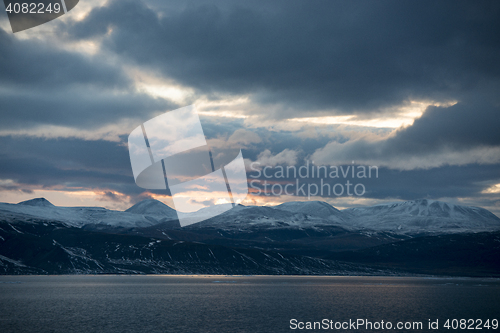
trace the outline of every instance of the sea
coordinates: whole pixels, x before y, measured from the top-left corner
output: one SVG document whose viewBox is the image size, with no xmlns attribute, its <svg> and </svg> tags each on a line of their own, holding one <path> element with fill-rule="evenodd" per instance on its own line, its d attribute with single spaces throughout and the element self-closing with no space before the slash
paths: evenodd
<svg viewBox="0 0 500 333">
<path fill-rule="evenodd" d="M 498 321 L 500 317 L 500 279 L 411 277 L 341 277 L 305 276 L 237 276 L 103 275 L 70 275 L 66 276 L 0 276 L 0 333 L 21 332 L 107 332 L 203 332 L 207 333 L 266 332 L 454 332 L 476 331 L 499 332 Z"/>
</svg>

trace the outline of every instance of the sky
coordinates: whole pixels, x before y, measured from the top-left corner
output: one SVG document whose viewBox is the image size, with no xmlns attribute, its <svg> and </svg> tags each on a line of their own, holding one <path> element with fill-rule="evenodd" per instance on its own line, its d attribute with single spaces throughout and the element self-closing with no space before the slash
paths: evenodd
<svg viewBox="0 0 500 333">
<path fill-rule="evenodd" d="M 41 196 L 60 206 L 98 206 L 121 210 L 149 197 L 173 205 L 168 191 L 140 189 L 134 182 L 127 145 L 128 135 L 140 124 L 166 112 L 190 105 L 195 105 L 215 161 L 227 163 L 235 149 L 241 149 L 246 165 L 251 192 L 243 204 L 272 205 L 295 200 L 325 200 L 339 209 L 405 200 L 430 199 L 486 208 L 500 217 L 500 3 L 496 1 L 255 1 L 83 0 L 66 15 L 40 26 L 13 34 L 5 12 L 0 13 L 0 201 L 13 203 Z M 357 172 L 326 179 L 275 174 L 282 168 L 313 170 L 315 165 Z M 314 193 L 322 180 L 344 192 L 340 195 Z M 376 167 L 377 177 L 357 177 L 363 166 Z M 358 187 L 358 194 L 347 194 L 347 180 Z M 280 186 L 264 191 L 264 181 Z M 296 191 L 301 183 L 313 191 Z M 291 183 L 289 195 L 279 190 Z M 201 209 L 205 201 L 193 198 Z"/>
</svg>

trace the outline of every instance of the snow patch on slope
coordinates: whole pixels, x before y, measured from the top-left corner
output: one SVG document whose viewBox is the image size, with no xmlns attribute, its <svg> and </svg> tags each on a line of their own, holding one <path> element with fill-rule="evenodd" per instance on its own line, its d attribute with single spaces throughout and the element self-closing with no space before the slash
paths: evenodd
<svg viewBox="0 0 500 333">
<path fill-rule="evenodd" d="M 405 233 L 428 232 L 443 233 L 490 231 L 500 229 L 500 219 L 492 213 L 483 208 L 462 206 L 444 202 L 424 199 L 410 201 L 356 208 L 347 209 L 342 211 L 351 228 L 390 231 Z"/>
<path fill-rule="evenodd" d="M 220 215 L 197 224 L 192 225 L 193 228 L 214 227 L 225 229 L 233 229 L 244 230 L 258 227 L 273 228 L 289 227 L 302 228 L 310 228 L 316 226 L 340 226 L 336 221 L 316 216 L 313 216 L 302 213 L 297 213 L 264 206 L 249 206 L 237 205 L 236 207 Z"/>
<path fill-rule="evenodd" d="M 301 201 L 299 202 L 289 202 L 273 207 L 276 209 L 282 210 L 295 213 L 301 213 L 322 218 L 340 222 L 344 220 L 342 212 L 325 202 L 321 201 Z"/>
<path fill-rule="evenodd" d="M 36 198 L 34 199 L 33 199 L 25 201 L 18 203 L 19 205 L 23 205 L 39 207 L 56 207 L 46 199 L 44 198 Z"/>
<path fill-rule="evenodd" d="M 165 217 L 175 219 L 177 218 L 177 212 L 173 209 L 165 204 L 157 200 L 153 199 L 146 199 L 136 204 L 125 211 L 125 212 L 144 215 Z"/>
<path fill-rule="evenodd" d="M 16 204 L 0 203 L 0 218 L 13 223 L 17 221 L 30 222 L 37 220 L 59 221 L 69 226 L 80 227 L 89 224 L 99 224 L 111 226 L 132 227 L 147 227 L 158 223 L 158 221 L 147 216 L 119 211 L 110 210 L 99 207 L 59 207 L 51 205 L 46 205 Z"/>
</svg>

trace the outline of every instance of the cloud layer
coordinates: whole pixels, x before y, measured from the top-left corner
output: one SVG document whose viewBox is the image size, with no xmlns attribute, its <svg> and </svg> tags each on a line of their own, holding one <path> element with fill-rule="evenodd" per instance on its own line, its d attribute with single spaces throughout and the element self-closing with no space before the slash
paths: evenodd
<svg viewBox="0 0 500 333">
<path fill-rule="evenodd" d="M 313 3 L 301 1 L 261 1 L 249 3 L 218 2 L 214 4 L 192 1 L 169 7 L 159 16 L 154 8 L 141 1 L 109 1 L 106 6 L 94 9 L 84 20 L 69 27 L 70 37 L 89 39 L 103 38 L 103 47 L 135 63 L 157 69 L 181 83 L 206 94 L 251 94 L 254 101 L 263 104 L 278 104 L 283 106 L 271 114 L 263 107 L 261 112 L 267 116 L 282 118 L 324 113 L 328 109 L 328 114 L 377 113 L 410 100 L 430 100 L 443 101 L 456 100 L 479 91 L 497 91 L 499 86 L 500 66 L 497 60 L 500 56 L 499 37 L 495 32 L 500 30 L 498 18 L 500 7 L 496 2 L 441 1 L 397 2 L 363 2 L 317 1 Z"/>
<path fill-rule="evenodd" d="M 469 204 L 494 206 L 500 203 L 500 194 L 492 190 L 500 181 L 500 137 L 499 133 L 500 89 L 500 4 L 496 1 L 397 1 L 256 1 L 252 2 L 216 1 L 111 0 L 103 3 L 86 2 L 92 9 L 84 15 L 68 15 L 45 25 L 41 29 L 14 35 L 0 27 L 0 190 L 28 194 L 33 190 L 94 191 L 108 200 L 134 202 L 151 193 L 138 188 L 133 180 L 125 139 L 134 127 L 161 113 L 196 102 L 206 113 L 202 116 L 203 128 L 217 165 L 228 163 L 241 148 L 248 162 L 259 161 L 264 166 L 294 165 L 299 168 L 310 160 L 320 165 L 370 164 L 380 166 L 380 179 L 366 180 L 366 197 L 376 200 L 415 199 L 420 197 L 461 199 L 467 198 Z M 380 128 L 386 119 L 409 119 L 409 126 L 398 128 Z M 348 126 L 330 119 L 354 119 L 366 127 Z M 429 105 L 425 110 L 409 111 L 413 105 Z"/>
</svg>

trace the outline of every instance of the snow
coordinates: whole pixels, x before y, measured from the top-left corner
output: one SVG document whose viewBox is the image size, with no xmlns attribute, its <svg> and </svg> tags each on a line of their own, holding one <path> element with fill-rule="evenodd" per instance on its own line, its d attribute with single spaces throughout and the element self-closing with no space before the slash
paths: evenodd
<svg viewBox="0 0 500 333">
<path fill-rule="evenodd" d="M 399 234 L 444 234 L 462 232 L 475 232 L 500 230 L 500 219 L 490 212 L 482 208 L 461 206 L 439 201 L 422 199 L 418 200 L 349 209 L 340 211 L 324 202 L 314 201 L 288 202 L 275 207 L 239 206 L 221 215 L 193 226 L 194 228 L 205 227 L 215 227 L 228 230 L 241 231 L 260 227 L 267 228 L 312 228 L 328 226 L 337 226 L 351 231 L 374 232 L 389 232 Z"/>
<path fill-rule="evenodd" d="M 161 202 L 157 200 L 151 199 L 146 199 L 136 204 L 125 211 L 125 212 L 144 215 L 165 217 L 175 219 L 177 218 L 177 212 L 173 209 Z"/>
<path fill-rule="evenodd" d="M 316 201 L 288 202 L 275 207 L 249 206 L 239 205 L 212 218 L 192 225 L 186 228 L 199 228 L 210 227 L 238 232 L 243 232 L 250 229 L 261 228 L 320 228 L 326 226 L 334 226 L 365 233 L 389 232 L 397 234 L 413 234 L 430 233 L 439 234 L 463 232 L 475 232 L 500 230 L 500 219 L 489 211 L 481 208 L 456 205 L 444 202 L 423 199 L 365 207 L 346 209 L 341 211 L 324 202 Z M 156 200 L 148 199 L 133 206 L 124 212 L 111 210 L 99 207 L 58 207 L 41 198 L 17 204 L 0 203 L 0 218 L 12 225 L 18 221 L 33 222 L 59 221 L 69 226 L 81 227 L 89 224 L 128 227 L 148 227 L 167 220 L 175 219 L 177 215 L 175 210 Z M 212 215 L 228 208 L 224 205 L 202 209 L 197 212 L 186 214 L 194 217 Z"/>
<path fill-rule="evenodd" d="M 18 233 L 22 234 L 24 233 L 20 231 L 10 224 L 9 225 L 10 227 Z"/>
<path fill-rule="evenodd" d="M 27 267 L 19 261 L 14 260 L 1 255 L 0 256 L 0 260 L 5 261 L 6 261 L 20 267 Z"/>
<path fill-rule="evenodd" d="M 270 207 L 252 206 L 245 206 L 239 205 L 234 208 L 222 214 L 197 224 L 188 227 L 190 228 L 216 227 L 221 229 L 242 231 L 258 227 L 273 228 L 282 228 L 284 227 L 299 228 L 313 227 L 319 225 L 338 225 L 337 221 L 315 216 L 309 215 L 302 213 L 295 213 Z"/>
<path fill-rule="evenodd" d="M 322 201 L 301 201 L 299 202 L 287 202 L 274 207 L 278 209 L 296 213 L 302 213 L 310 215 L 316 216 L 335 221 L 343 221 L 342 212 L 327 203 Z"/>
<path fill-rule="evenodd" d="M 351 228 L 358 229 L 368 229 L 382 231 L 397 231 L 401 233 L 430 232 L 428 233 L 446 233 L 487 231 L 500 230 L 500 219 L 486 209 L 456 205 L 444 202 L 424 199 L 410 201 L 365 207 L 347 209 L 342 211 L 346 216 Z"/>
<path fill-rule="evenodd" d="M 44 198 L 37 198 L 33 199 L 25 201 L 19 203 L 19 205 L 24 205 L 42 207 L 54 207 L 54 205 Z"/>
<path fill-rule="evenodd" d="M 140 214 L 120 211 L 110 210 L 100 207 L 58 207 L 45 200 L 34 199 L 29 201 L 17 204 L 0 203 L 0 217 L 11 222 L 20 221 L 27 222 L 34 219 L 53 221 L 59 221 L 69 226 L 80 227 L 90 224 L 127 227 L 145 227 L 154 225 L 159 222 L 148 215 L 146 210 L 144 210 L 145 214 Z M 158 210 L 153 210 L 152 216 L 157 216 Z M 169 210 L 175 211 L 165 205 Z"/>
</svg>

